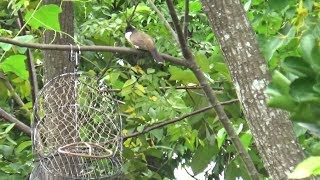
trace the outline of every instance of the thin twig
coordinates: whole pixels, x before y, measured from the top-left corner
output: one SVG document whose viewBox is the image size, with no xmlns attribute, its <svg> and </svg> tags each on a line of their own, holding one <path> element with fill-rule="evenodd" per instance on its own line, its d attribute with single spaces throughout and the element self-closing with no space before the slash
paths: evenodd
<svg viewBox="0 0 320 180">
<path fill-rule="evenodd" d="M 31 128 L 23 123 L 23 122 L 20 121 L 10 114 L 5 111 L 1 108 L 0 109 L 0 117 L 1 117 L 6 120 L 10 122 L 15 123 L 15 127 L 28 135 L 31 136 Z"/>
<path fill-rule="evenodd" d="M 131 15 L 127 21 L 127 23 L 130 23 L 131 22 L 137 7 L 138 6 L 140 2 L 138 2 L 135 6 Z"/>
<path fill-rule="evenodd" d="M 180 117 L 175 118 L 170 120 L 167 120 L 162 122 L 156 123 L 145 128 L 143 131 L 139 132 L 135 132 L 127 135 L 122 138 L 126 139 L 138 136 L 139 135 L 144 134 L 153 130 L 156 129 L 160 128 L 167 125 L 175 123 L 191 116 L 207 111 L 215 107 L 213 106 L 209 106 L 192 112 L 184 115 Z M 222 102 L 218 105 L 228 105 L 233 103 L 238 102 L 238 99 L 232 99 L 234 100 L 224 101 L 226 102 Z"/>
<path fill-rule="evenodd" d="M 49 50 L 66 51 L 70 51 L 70 45 L 64 45 L 50 44 L 30 43 L 22 42 L 14 40 L 13 39 L 0 37 L 0 42 L 11 44 L 22 47 L 32 48 L 44 50 Z M 81 51 L 99 51 L 115 53 L 137 54 L 145 54 L 145 55 L 149 54 L 149 53 L 145 51 L 132 48 L 123 47 L 107 46 L 80 46 Z M 160 53 L 161 56 L 166 60 L 177 65 L 188 67 L 188 65 L 183 59 L 171 56 L 167 54 Z"/>
<path fill-rule="evenodd" d="M 184 21 L 183 25 L 184 33 L 183 31 L 184 35 L 185 42 L 187 42 L 188 37 L 188 33 L 189 17 L 189 0 L 185 0 L 185 8 Z"/>
<path fill-rule="evenodd" d="M 184 39 L 183 33 L 181 28 L 179 22 L 172 0 L 166 0 L 167 5 L 175 27 L 179 40 L 180 45 L 184 58 L 188 61 L 189 67 L 193 72 L 197 78 L 205 93 L 210 103 L 214 108 L 219 119 L 225 129 L 233 144 L 243 161 L 248 171 L 248 173 L 252 179 L 260 179 L 258 171 L 255 167 L 253 162 L 248 153 L 245 149 L 235 131 L 231 123 L 231 122 L 223 108 L 219 103 L 218 99 L 214 92 L 211 88 L 203 72 L 198 65 L 192 55 L 190 50 L 187 45 Z"/>
<path fill-rule="evenodd" d="M 15 91 L 12 85 L 5 75 L 1 72 L 0 73 L 0 78 L 4 80 L 4 82 L 10 93 L 15 101 L 20 107 L 24 106 L 24 104 L 21 98 L 20 97 Z"/>
<path fill-rule="evenodd" d="M 187 174 L 191 177 L 196 180 L 200 180 L 194 176 L 196 175 L 191 174 L 187 169 L 188 168 L 183 167 L 183 168 Z"/>
<path fill-rule="evenodd" d="M 35 67 L 32 56 L 31 50 L 29 49 L 26 50 L 25 54 L 27 58 L 27 64 L 29 75 L 29 80 L 31 85 L 32 103 L 33 104 L 35 103 L 36 97 L 38 93 L 39 87 L 38 89 L 38 84 L 36 72 Z M 22 35 L 26 35 L 26 31 L 24 27 L 23 16 L 21 11 L 19 9 L 18 12 L 18 20 L 17 18 L 19 28 L 21 29 L 20 31 Z"/>
<path fill-rule="evenodd" d="M 182 30 L 180 26 L 178 17 L 177 16 L 176 12 L 174 8 L 173 2 L 170 0 L 166 0 L 169 11 L 170 14 L 178 37 L 180 46 L 184 57 L 189 61 L 191 61 L 192 57 L 192 56 L 191 52 L 187 46 L 186 42 L 184 40 L 184 36 Z"/>
<path fill-rule="evenodd" d="M 202 87 L 200 86 L 177 86 L 175 87 L 168 86 L 164 87 L 159 87 L 159 89 L 163 90 L 172 89 L 170 88 L 181 89 L 187 90 L 198 89 L 202 89 Z M 108 90 L 103 90 L 106 91 L 115 92 L 119 92 L 122 90 L 120 89 L 106 89 Z M 222 88 L 216 88 L 218 87 L 214 88 L 216 87 L 212 88 L 217 91 L 220 91 L 224 89 Z M 101 92 L 103 92 L 102 90 Z"/>
<path fill-rule="evenodd" d="M 151 7 L 157 14 L 160 19 L 164 24 L 166 27 L 171 33 L 176 42 L 179 43 L 178 38 L 176 33 L 166 19 L 159 9 L 156 7 L 152 0 L 147 0 Z"/>
</svg>

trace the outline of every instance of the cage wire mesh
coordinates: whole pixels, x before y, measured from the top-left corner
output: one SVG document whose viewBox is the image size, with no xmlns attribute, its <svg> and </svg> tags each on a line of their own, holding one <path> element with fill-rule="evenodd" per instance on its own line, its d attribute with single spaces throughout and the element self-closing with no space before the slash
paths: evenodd
<svg viewBox="0 0 320 180">
<path fill-rule="evenodd" d="M 35 156 L 39 159 L 40 165 L 53 175 L 75 179 L 89 179 L 116 178 L 121 176 L 122 148 L 122 123 L 118 103 L 113 94 L 104 83 L 99 82 L 97 78 L 86 74 L 74 73 L 69 73 L 55 77 L 47 83 L 39 93 L 34 108 L 35 119 L 33 129 L 33 141 Z"/>
</svg>

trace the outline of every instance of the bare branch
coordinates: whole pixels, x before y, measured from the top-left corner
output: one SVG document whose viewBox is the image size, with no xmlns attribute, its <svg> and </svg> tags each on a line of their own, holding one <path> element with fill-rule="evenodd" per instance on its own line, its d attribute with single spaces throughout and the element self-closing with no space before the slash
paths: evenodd
<svg viewBox="0 0 320 180">
<path fill-rule="evenodd" d="M 166 27 L 171 33 L 176 42 L 179 43 L 178 38 L 176 33 L 168 22 L 164 16 L 160 11 L 155 5 L 152 0 L 147 0 L 151 7 L 158 15 L 160 19 L 164 24 Z"/>
<path fill-rule="evenodd" d="M 24 104 L 21 98 L 20 97 L 15 91 L 12 85 L 7 78 L 1 71 L 0 74 L 0 78 L 3 79 L 5 84 L 12 96 L 16 103 L 20 106 L 24 106 Z"/>
<path fill-rule="evenodd" d="M 159 87 L 159 89 L 163 90 L 172 89 L 170 88 L 181 89 L 189 90 L 194 89 L 202 89 L 202 87 L 200 86 L 177 86 L 175 87 L 168 86 L 164 87 Z M 107 91 L 115 92 L 119 92 L 122 90 L 120 89 L 107 89 L 109 90 L 104 90 Z M 213 88 L 214 90 L 221 91 L 224 89 L 222 88 Z"/>
<path fill-rule="evenodd" d="M 180 26 L 178 17 L 177 16 L 176 12 L 174 8 L 173 2 L 170 0 L 166 0 L 170 15 L 171 15 L 174 26 L 176 30 L 176 32 L 178 36 L 180 46 L 184 57 L 189 61 L 191 61 L 192 57 L 192 55 L 188 47 L 187 46 L 186 42 L 184 40 L 184 36 L 182 30 Z"/>
<path fill-rule="evenodd" d="M 183 25 L 184 33 L 183 31 L 184 35 L 185 42 L 187 42 L 188 37 L 188 33 L 189 17 L 189 0 L 185 0 L 185 8 L 184 21 Z"/>
<path fill-rule="evenodd" d="M 32 56 L 31 50 L 29 49 L 28 48 L 25 54 L 27 58 L 27 63 L 29 75 L 29 80 L 31 85 L 32 103 L 33 104 L 35 103 L 36 97 L 38 93 L 39 90 L 38 85 L 37 77 L 35 67 Z M 18 20 L 17 18 L 19 28 L 22 29 L 19 31 L 23 34 L 21 35 L 26 35 L 26 31 L 24 27 L 23 16 L 21 10 L 18 10 Z"/>
<path fill-rule="evenodd" d="M 195 180 L 199 180 L 200 179 L 196 178 L 196 176 L 189 172 L 187 168 L 183 167 L 183 168 L 187 174 Z"/>
<path fill-rule="evenodd" d="M 32 48 L 44 50 L 49 50 L 66 51 L 70 51 L 70 45 L 64 45 L 50 44 L 30 43 L 21 42 L 8 38 L 6 38 L 0 37 L 0 42 L 11 44 L 22 47 Z M 99 51 L 115 53 L 137 54 L 142 54 L 149 55 L 149 53 L 145 51 L 131 48 L 124 47 L 106 46 L 80 46 L 81 51 L 95 51 L 95 52 Z M 188 67 L 188 65 L 183 59 L 171 56 L 167 54 L 160 53 L 161 56 L 166 60 L 174 64 L 182 66 Z"/>
<path fill-rule="evenodd" d="M 167 125 L 175 123 L 191 116 L 207 111 L 215 107 L 213 106 L 209 106 L 192 112 L 184 115 L 180 117 L 169 120 L 164 121 L 162 122 L 156 123 L 147 127 L 141 132 L 135 132 L 131 134 L 125 136 L 122 138 L 126 139 L 138 136 L 139 135 L 144 134 L 153 130 L 156 129 L 160 128 Z M 221 102 L 220 105 L 227 105 L 233 103 L 238 102 L 238 99 L 232 99 L 234 100 L 224 101 L 226 102 Z"/>
<path fill-rule="evenodd" d="M 23 123 L 23 122 L 20 121 L 10 114 L 5 111 L 1 108 L 0 109 L 0 117 L 1 117 L 6 120 L 10 122 L 15 123 L 15 127 L 28 135 L 31 136 L 31 128 Z"/>
</svg>

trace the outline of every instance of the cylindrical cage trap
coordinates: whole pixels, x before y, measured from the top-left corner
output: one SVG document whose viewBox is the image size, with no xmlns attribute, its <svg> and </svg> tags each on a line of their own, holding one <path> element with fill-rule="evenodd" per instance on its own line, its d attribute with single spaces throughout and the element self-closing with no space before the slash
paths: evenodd
<svg viewBox="0 0 320 180">
<path fill-rule="evenodd" d="M 39 159 L 41 167 L 53 175 L 75 179 L 100 179 L 117 177 L 121 175 L 122 127 L 121 117 L 119 110 L 118 102 L 105 84 L 99 81 L 93 76 L 77 73 L 63 74 L 52 79 L 46 84 L 40 92 L 35 103 L 34 109 L 35 119 L 33 129 L 33 141 L 35 157 Z"/>
</svg>

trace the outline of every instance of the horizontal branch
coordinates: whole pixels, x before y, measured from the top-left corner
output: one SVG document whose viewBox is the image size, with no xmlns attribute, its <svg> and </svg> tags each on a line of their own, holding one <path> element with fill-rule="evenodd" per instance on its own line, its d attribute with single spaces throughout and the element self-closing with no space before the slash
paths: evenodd
<svg viewBox="0 0 320 180">
<path fill-rule="evenodd" d="M 167 125 L 172 124 L 176 122 L 180 121 L 191 116 L 207 111 L 215 107 L 213 106 L 209 106 L 192 112 L 184 115 L 180 117 L 175 118 L 170 120 L 167 120 L 162 122 L 156 123 L 145 128 L 143 131 L 139 132 L 135 132 L 127 135 L 122 138 L 125 139 L 126 139 L 138 136 L 139 135 L 144 134 L 153 130 L 156 129 L 160 128 Z M 227 105 L 236 102 L 238 102 L 238 99 L 235 99 L 231 100 L 219 103 L 219 105 Z"/>
<path fill-rule="evenodd" d="M 34 43 L 30 43 L 22 42 L 8 38 L 6 38 L 0 37 L 0 42 L 6 43 L 22 47 L 39 49 L 44 50 L 51 50 L 66 51 L 70 51 L 71 49 L 70 45 L 47 44 Z M 95 51 L 95 52 L 99 51 L 115 53 L 136 54 L 149 54 L 145 51 L 126 47 L 105 46 L 80 46 L 80 50 L 83 51 Z M 174 57 L 167 54 L 160 53 L 161 56 L 166 60 L 177 65 L 188 67 L 188 63 L 181 58 Z M 73 49 L 78 49 L 78 46 L 73 46 Z"/>
<path fill-rule="evenodd" d="M 198 89 L 202 89 L 202 87 L 200 86 L 178 86 L 174 87 L 168 86 L 164 86 L 166 87 L 159 87 L 159 89 L 164 90 L 165 90 L 169 89 L 174 88 L 178 90 L 187 90 Z M 109 89 L 107 90 L 104 91 L 119 92 L 123 89 Z M 221 91 L 224 89 L 219 87 L 218 87 L 213 87 L 212 89 L 217 91 Z M 103 92 L 102 90 L 101 92 Z"/>
<path fill-rule="evenodd" d="M 4 80 L 4 82 L 10 93 L 15 101 L 20 107 L 24 106 L 24 104 L 21 98 L 20 97 L 15 91 L 12 85 L 7 78 L 1 71 L 0 74 L 0 78 Z"/>
<path fill-rule="evenodd" d="M 0 117 L 1 117 L 6 120 L 12 123 L 15 123 L 15 127 L 28 135 L 32 136 L 31 135 L 31 128 L 23 123 L 23 122 L 20 121 L 10 114 L 5 111 L 1 108 L 0 109 Z"/>
</svg>

